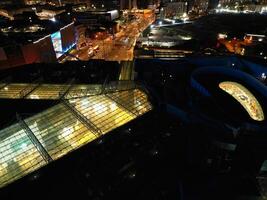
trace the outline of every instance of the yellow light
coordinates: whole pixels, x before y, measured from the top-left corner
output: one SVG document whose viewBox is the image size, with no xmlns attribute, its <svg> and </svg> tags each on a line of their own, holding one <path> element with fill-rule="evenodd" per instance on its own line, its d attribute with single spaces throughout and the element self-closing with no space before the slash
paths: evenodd
<svg viewBox="0 0 267 200">
<path fill-rule="evenodd" d="M 238 83 L 229 81 L 225 81 L 220 83 L 219 86 L 222 90 L 226 92 L 236 99 L 243 107 L 248 113 L 250 117 L 254 120 L 259 121 L 263 121 L 264 119 L 264 114 L 262 108 L 260 104 L 252 93 L 246 88 L 242 85 Z"/>
<path fill-rule="evenodd" d="M 94 95 L 89 97 L 77 98 L 67 101 L 90 123 L 95 124 L 100 133 L 99 135 L 95 133 L 95 129 L 85 125 L 66 106 L 61 103 L 38 114 L 29 118 L 25 119 L 25 122 L 36 137 L 47 151 L 53 160 L 55 160 L 76 149 L 96 139 L 102 134 L 105 134 L 122 125 L 147 112 L 153 108 L 148 100 L 147 95 L 141 91 L 137 90 L 122 91 L 108 94 L 113 97 L 109 98 L 104 95 Z M 0 188 L 47 164 L 33 143 L 27 136 L 26 132 L 21 128 L 19 124 L 15 124 L 0 131 L 0 135 L 7 136 L 2 138 L 0 142 Z M 117 100 L 123 105 L 126 101 L 129 108 L 127 109 L 113 101 L 113 98 Z M 21 91 L 26 86 L 15 88 L 9 86 L 9 91 L 16 90 Z M 99 89 L 98 85 L 85 87 L 92 88 Z M 45 90 L 41 91 L 46 91 L 48 85 L 41 85 Z M 61 89 L 56 89 L 57 93 Z M 76 86 L 72 88 L 77 90 Z M 79 84 L 77 87 L 82 87 Z"/>
</svg>

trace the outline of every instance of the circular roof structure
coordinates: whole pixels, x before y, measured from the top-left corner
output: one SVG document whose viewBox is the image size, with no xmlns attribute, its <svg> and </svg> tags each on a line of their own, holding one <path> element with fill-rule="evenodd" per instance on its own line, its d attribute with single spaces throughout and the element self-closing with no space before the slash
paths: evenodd
<svg viewBox="0 0 267 200">
<path fill-rule="evenodd" d="M 230 81 L 226 81 L 219 83 L 219 87 L 230 95 L 238 101 L 243 107 L 247 112 L 252 119 L 258 121 L 263 121 L 264 119 L 264 114 L 262 108 L 260 104 L 256 98 L 249 90 L 239 83 Z"/>
<path fill-rule="evenodd" d="M 256 79 L 248 74 L 235 69 L 223 67 L 204 67 L 193 71 L 191 78 L 191 87 L 196 91 L 195 104 L 203 113 L 213 118 L 220 120 L 239 124 L 246 123 L 261 125 L 266 124 L 267 102 L 267 90 L 266 86 Z"/>
</svg>

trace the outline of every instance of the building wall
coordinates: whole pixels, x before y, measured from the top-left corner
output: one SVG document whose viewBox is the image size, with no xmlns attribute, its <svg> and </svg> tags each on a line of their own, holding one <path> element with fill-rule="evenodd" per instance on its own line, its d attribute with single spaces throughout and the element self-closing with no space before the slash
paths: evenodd
<svg viewBox="0 0 267 200">
<path fill-rule="evenodd" d="M 137 0 L 120 0 L 120 8 L 121 10 L 128 9 L 137 8 Z"/>
<path fill-rule="evenodd" d="M 63 51 L 70 48 L 76 43 L 75 32 L 75 28 L 73 22 L 72 24 L 65 27 L 60 30 L 61 34 L 62 42 L 62 47 Z"/>
<path fill-rule="evenodd" d="M 206 12 L 208 8 L 209 0 L 195 0 L 193 8 L 194 11 L 198 13 L 204 13 Z"/>
<path fill-rule="evenodd" d="M 33 5 L 41 3 L 45 3 L 44 2 L 43 0 L 24 0 L 24 3 L 27 5 Z"/>
<path fill-rule="evenodd" d="M 86 3 L 87 5 L 91 4 L 91 1 L 89 0 L 61 0 L 62 5 L 63 4 L 74 3 L 72 4 Z"/>
<path fill-rule="evenodd" d="M 165 18 L 179 17 L 184 14 L 182 13 L 187 13 L 187 2 L 181 1 L 180 2 L 176 2 L 166 3 L 164 8 L 160 10 L 161 14 L 162 17 Z"/>
<path fill-rule="evenodd" d="M 82 24 L 79 25 L 75 27 L 76 31 L 75 29 L 76 37 L 76 48 L 79 49 L 83 47 L 83 46 L 86 42 L 87 41 L 86 38 L 85 33 L 86 35 L 86 26 Z"/>
<path fill-rule="evenodd" d="M 26 8 L 19 8 L 12 10 L 0 9 L 0 16 L 3 16 L 8 18 L 12 20 L 14 19 L 14 15 L 22 14 L 24 12 L 31 12 L 32 10 L 32 9 L 28 7 Z"/>
<path fill-rule="evenodd" d="M 36 62 L 40 62 L 40 53 L 38 47 L 37 49 L 37 45 L 33 44 L 28 44 L 26 45 L 25 45 L 21 47 L 24 58 L 25 64 L 35 63 Z"/>
<path fill-rule="evenodd" d="M 7 57 L 5 52 L 3 48 L 1 46 L 0 49 L 0 61 L 7 60 Z"/>
<path fill-rule="evenodd" d="M 119 9 L 120 7 L 120 0 L 91 0 L 91 4 L 92 4 L 97 8 L 113 9 Z M 104 5 L 104 7 L 101 6 Z"/>
<path fill-rule="evenodd" d="M 18 45 L 11 45 L 1 48 L 4 50 L 6 57 L 6 59 L 4 59 L 0 60 L 0 69 L 3 69 L 10 68 L 25 64 L 25 60 L 23 54 L 23 53 L 20 46 Z"/>
<path fill-rule="evenodd" d="M 31 50 L 34 51 L 36 49 L 38 49 L 39 58 L 39 62 L 44 62 L 46 63 L 55 62 L 57 61 L 56 56 L 56 54 L 53 46 L 52 41 L 50 36 L 48 36 L 43 39 L 36 43 L 35 42 L 35 47 Z"/>
<path fill-rule="evenodd" d="M 0 69 L 9 68 L 26 64 L 35 63 L 44 63 L 57 62 L 56 53 L 52 42 L 51 35 L 48 35 L 32 43 L 17 45 L 11 45 L 3 47 L 0 47 Z M 72 23 L 60 29 L 62 49 L 64 53 L 65 52 L 75 46 L 76 43 L 74 23 Z"/>
<path fill-rule="evenodd" d="M 138 9 L 154 8 L 154 5 L 157 6 L 161 3 L 160 2 L 159 0 L 136 0 L 136 2 Z"/>
<path fill-rule="evenodd" d="M 208 3 L 208 8 L 209 10 L 214 9 L 218 6 L 219 2 L 219 0 L 209 0 Z"/>
<path fill-rule="evenodd" d="M 225 6 L 226 5 L 235 5 L 237 3 L 240 5 L 244 5 L 255 4 L 260 5 L 258 4 L 262 5 L 266 5 L 267 4 L 267 0 L 219 0 L 219 2 L 220 4 Z"/>
<path fill-rule="evenodd" d="M 150 0 L 137 0 L 137 7 L 140 9 L 148 8 L 149 3 L 150 5 Z"/>
</svg>

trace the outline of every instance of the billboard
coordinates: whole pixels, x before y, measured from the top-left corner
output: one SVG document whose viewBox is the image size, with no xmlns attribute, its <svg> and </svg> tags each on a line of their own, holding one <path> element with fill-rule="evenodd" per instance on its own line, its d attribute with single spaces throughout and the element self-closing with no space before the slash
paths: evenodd
<svg viewBox="0 0 267 200">
<path fill-rule="evenodd" d="M 54 49 L 56 54 L 56 58 L 58 58 L 62 56 L 63 54 L 63 50 L 62 45 L 61 34 L 59 30 L 58 32 L 56 32 L 52 34 L 51 33 L 51 38 Z"/>
</svg>

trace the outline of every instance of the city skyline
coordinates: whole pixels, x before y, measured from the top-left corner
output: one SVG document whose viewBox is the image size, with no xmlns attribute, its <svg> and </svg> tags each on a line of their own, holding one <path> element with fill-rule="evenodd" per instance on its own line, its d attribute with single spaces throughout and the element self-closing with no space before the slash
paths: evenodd
<svg viewBox="0 0 267 200">
<path fill-rule="evenodd" d="M 139 200 L 145 199 L 158 200 L 189 200 L 212 199 L 218 200 L 263 199 L 267 198 L 267 39 L 267 0 L 261 0 L 67 0 L 0 0 L 0 199 L 21 199 L 40 196 L 45 199 L 82 199 L 103 200 L 116 199 Z"/>
</svg>

